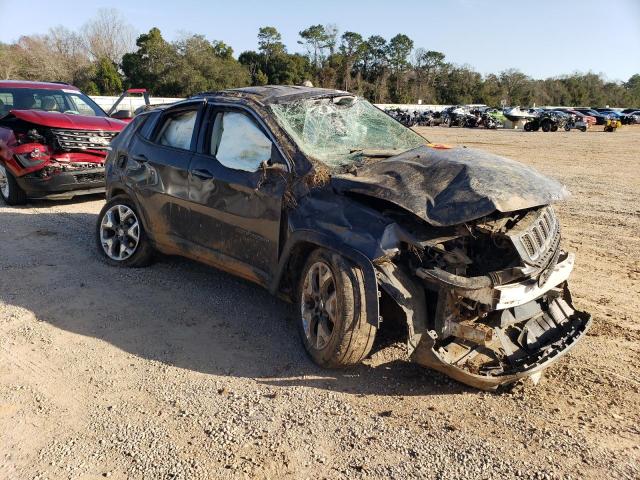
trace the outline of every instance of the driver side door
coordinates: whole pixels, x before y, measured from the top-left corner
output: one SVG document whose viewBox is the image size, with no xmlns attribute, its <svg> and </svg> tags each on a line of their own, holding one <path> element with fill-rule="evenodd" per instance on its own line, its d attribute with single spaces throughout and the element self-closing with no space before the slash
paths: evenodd
<svg viewBox="0 0 640 480">
<path fill-rule="evenodd" d="M 189 196 L 191 208 L 191 240 L 225 263 L 221 268 L 265 285 L 272 277 L 277 266 L 282 212 L 282 200 L 286 185 L 286 173 L 287 165 L 270 133 L 254 113 L 237 108 L 210 106 L 201 148 L 192 158 L 189 170 Z"/>
</svg>

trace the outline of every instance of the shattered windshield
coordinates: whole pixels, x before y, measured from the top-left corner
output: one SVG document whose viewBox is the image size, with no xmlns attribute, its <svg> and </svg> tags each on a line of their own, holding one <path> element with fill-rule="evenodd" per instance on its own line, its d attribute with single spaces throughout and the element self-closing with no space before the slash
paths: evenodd
<svg viewBox="0 0 640 480">
<path fill-rule="evenodd" d="M 310 99 L 284 104 L 275 104 L 271 107 L 278 121 L 305 154 L 332 167 L 346 166 L 356 162 L 367 156 L 392 156 L 425 144 L 426 140 L 413 131 L 403 126 L 367 101 L 357 97 L 345 96 L 319 99 Z"/>
</svg>

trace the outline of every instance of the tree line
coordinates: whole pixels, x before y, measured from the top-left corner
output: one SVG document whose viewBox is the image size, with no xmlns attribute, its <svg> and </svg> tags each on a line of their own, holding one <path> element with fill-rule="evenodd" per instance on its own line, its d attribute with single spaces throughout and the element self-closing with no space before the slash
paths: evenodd
<svg viewBox="0 0 640 480">
<path fill-rule="evenodd" d="M 348 90 L 377 103 L 404 103 L 449 104 L 485 103 L 492 106 L 509 105 L 608 105 L 640 107 L 640 74 L 635 74 L 625 82 L 612 82 L 595 73 L 575 73 L 544 79 L 534 79 L 514 68 L 493 74 L 483 75 L 468 66 L 448 62 L 444 53 L 415 46 L 412 39 L 401 32 L 388 40 L 376 34 L 366 38 L 356 32 L 346 31 L 341 34 L 335 25 L 313 25 L 300 31 L 298 43 L 303 52 L 289 52 L 276 28 L 267 25 L 258 30 L 256 50 L 242 52 L 236 57 L 232 48 L 220 40 L 209 40 L 203 35 L 191 34 L 174 41 L 167 41 L 156 27 L 136 37 L 133 29 L 118 11 L 101 10 L 76 33 L 60 26 L 42 35 L 23 36 L 13 44 L 0 44 L 0 77 L 7 79 L 62 81 L 76 85 L 89 94 L 114 95 L 129 87 L 145 87 L 155 96 L 185 97 L 194 93 L 250 85 L 312 83 L 316 86 Z"/>
</svg>

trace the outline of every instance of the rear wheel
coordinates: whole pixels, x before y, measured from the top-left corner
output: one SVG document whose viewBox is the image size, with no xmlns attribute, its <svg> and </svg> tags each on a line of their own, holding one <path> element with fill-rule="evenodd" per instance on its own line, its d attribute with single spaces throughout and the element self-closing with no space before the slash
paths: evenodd
<svg viewBox="0 0 640 480">
<path fill-rule="evenodd" d="M 0 195 L 8 205 L 20 205 L 26 203 L 26 193 L 21 189 L 12 173 L 2 164 L 0 164 Z"/>
<path fill-rule="evenodd" d="M 544 133 L 545 132 L 549 132 L 551 129 L 551 122 L 547 120 L 543 120 L 542 124 L 541 122 L 541 127 Z"/>
<path fill-rule="evenodd" d="M 298 305 L 300 313 L 300 319 L 298 323 L 300 335 L 307 351 L 316 364 L 326 368 L 339 368 L 359 363 L 368 355 L 373 345 L 377 329 L 367 321 L 365 306 L 365 289 L 362 271 L 351 264 L 339 254 L 320 248 L 311 253 L 304 268 L 299 282 L 298 295 Z"/>
<path fill-rule="evenodd" d="M 96 227 L 96 238 L 98 250 L 109 264 L 116 266 L 131 267 L 143 267 L 152 262 L 153 249 L 145 231 L 134 203 L 126 196 L 115 196 L 101 209 Z"/>
</svg>

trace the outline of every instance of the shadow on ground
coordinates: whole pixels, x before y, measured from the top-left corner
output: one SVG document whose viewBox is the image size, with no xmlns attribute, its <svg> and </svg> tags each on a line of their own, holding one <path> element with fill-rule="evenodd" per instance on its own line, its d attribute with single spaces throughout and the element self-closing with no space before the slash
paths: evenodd
<svg viewBox="0 0 640 480">
<path fill-rule="evenodd" d="M 73 333 L 101 340 L 139 357 L 206 374 L 251 378 L 261 383 L 276 386 L 296 385 L 358 394 L 421 395 L 462 392 L 469 390 L 439 374 L 390 356 L 389 360 L 377 366 L 361 365 L 347 370 L 331 371 L 320 369 L 308 359 L 298 337 L 293 307 L 275 298 L 262 288 L 206 266 L 179 257 L 159 257 L 155 264 L 145 269 L 124 269 L 112 267 L 102 261 L 96 251 L 93 233 L 97 215 L 93 213 L 54 213 L 22 208 L 0 213 L 0 301 L 30 310 L 37 319 Z"/>
</svg>

